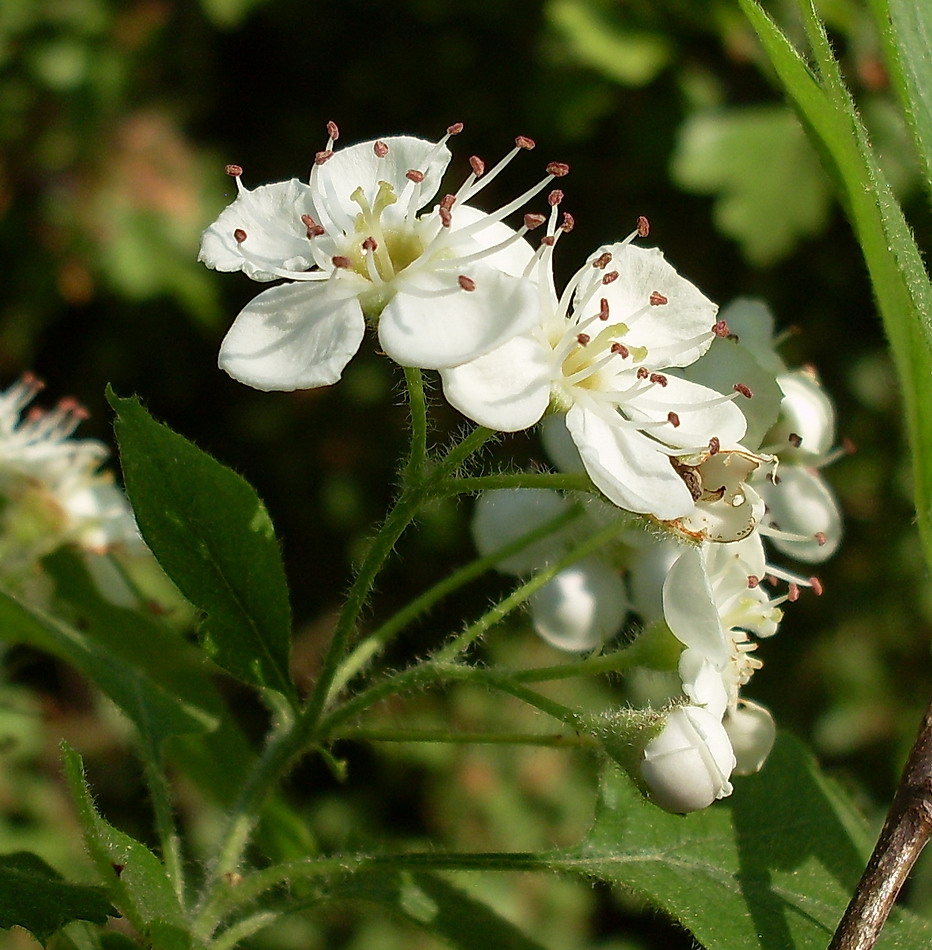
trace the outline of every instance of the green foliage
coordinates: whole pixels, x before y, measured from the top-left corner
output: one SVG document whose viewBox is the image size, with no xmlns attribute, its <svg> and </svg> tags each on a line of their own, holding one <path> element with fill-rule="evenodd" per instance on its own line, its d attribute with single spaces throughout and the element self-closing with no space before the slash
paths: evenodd
<svg viewBox="0 0 932 950">
<path fill-rule="evenodd" d="M 816 234 L 826 226 L 831 202 L 831 187 L 799 122 L 783 108 L 776 105 L 693 113 L 683 124 L 671 168 L 674 179 L 686 190 L 715 195 L 715 222 L 720 231 L 738 241 L 748 259 L 758 265 L 771 264 L 787 255 L 801 238 Z"/>
<path fill-rule="evenodd" d="M 0 855 L 0 928 L 21 927 L 27 930 L 43 943 L 61 927 L 73 920 L 85 920 L 103 924 L 109 916 L 116 916 L 116 912 L 100 888 L 66 882 L 63 877 L 36 855 L 26 852 Z"/>
<path fill-rule="evenodd" d="M 291 620 L 287 586 L 277 541 L 266 508 L 248 483 L 182 437 L 151 418 L 136 399 L 125 399 L 109 394 L 117 415 L 116 430 L 126 486 L 143 536 L 165 570 L 185 596 L 206 615 L 201 628 L 202 644 L 214 661 L 247 684 L 274 689 L 291 698 L 295 694 L 289 671 Z"/>
</svg>

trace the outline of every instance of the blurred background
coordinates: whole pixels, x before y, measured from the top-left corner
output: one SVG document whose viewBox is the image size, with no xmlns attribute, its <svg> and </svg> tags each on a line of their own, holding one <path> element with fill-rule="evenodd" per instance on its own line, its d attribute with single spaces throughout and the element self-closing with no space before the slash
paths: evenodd
<svg viewBox="0 0 932 950">
<path fill-rule="evenodd" d="M 871 820 L 879 821 L 932 688 L 928 648 L 932 601 L 911 510 L 909 461 L 896 386 L 860 253 L 803 130 L 781 101 L 732 0 L 471 0 L 344 0 L 337 4 L 264 0 L 6 0 L 0 6 L 0 382 L 6 386 L 27 369 L 47 380 L 46 401 L 72 394 L 92 412 L 81 433 L 113 442 L 103 386 L 140 395 L 152 413 L 246 476 L 264 496 L 279 531 L 294 592 L 299 674 L 309 682 L 356 555 L 393 493 L 394 466 L 406 438 L 398 370 L 367 344 L 335 388 L 294 394 L 261 394 L 232 381 L 216 368 L 216 348 L 235 314 L 260 289 L 241 274 L 216 275 L 196 263 L 199 235 L 235 192 L 223 164 L 241 164 L 248 187 L 306 174 L 333 118 L 346 143 L 404 132 L 435 139 L 453 121 L 464 121 L 449 174 L 454 186 L 466 176 L 471 153 L 493 162 L 522 133 L 539 142 L 486 191 L 480 205 L 491 210 L 525 188 L 551 159 L 571 164 L 563 187 L 578 227 L 560 243 L 564 279 L 600 244 L 623 238 L 641 213 L 651 219 L 651 238 L 681 272 L 721 305 L 743 294 L 765 299 L 791 337 L 783 352 L 791 365 L 813 363 L 837 402 L 841 433 L 858 447 L 826 472 L 844 506 L 848 534 L 839 554 L 819 571 L 826 594 L 793 604 L 748 694 L 771 707 L 780 725 L 810 742 L 826 769 L 851 790 Z M 345 744 L 350 779 L 343 787 L 316 765 L 297 772 L 289 791 L 322 847 L 349 847 L 374 837 L 389 846 L 500 850 L 552 847 L 577 841 L 591 819 L 599 765 L 583 751 L 397 745 L 379 749 Z M 0 701 L 0 851 L 33 848 L 60 870 L 80 865 L 80 848 L 58 780 L 56 743 L 62 735 L 80 741 L 104 814 L 130 832 L 146 838 L 150 821 L 125 728 L 70 671 L 26 650 L 8 653 Z M 458 879 L 552 949 L 688 947 L 692 941 L 627 898 L 572 881 L 491 877 Z M 868 14 L 859 2 L 820 3 L 874 141 L 924 247 L 929 247 L 929 217 Z M 471 555 L 467 501 L 436 506 L 401 547 L 402 560 L 385 575 L 371 617 L 377 621 Z M 356 906 L 302 917 L 247 945 L 259 948 L 418 948 L 436 944 L 375 911 Z M 502 699 L 468 692 L 417 697 L 385 715 L 466 729 L 548 728 Z M 513 582 L 495 576 L 453 598 L 387 657 L 394 664 L 477 614 Z M 559 662 L 518 617 L 491 637 L 486 650 L 509 663 Z M 218 816 L 182 783 L 185 818 L 204 841 Z M 519 434 L 495 449 L 505 457 L 540 458 L 535 438 Z M 932 902 L 932 873 L 920 869 L 909 897 L 920 910 Z M 595 705 L 620 701 L 617 686 L 574 684 Z M 437 401 L 436 438 L 454 433 L 463 420 Z M 233 690 L 247 729 L 261 729 L 261 711 Z M 33 947 L 26 936 L 0 933 L 0 946 Z M 792 30 L 791 4 L 769 7 Z"/>
</svg>

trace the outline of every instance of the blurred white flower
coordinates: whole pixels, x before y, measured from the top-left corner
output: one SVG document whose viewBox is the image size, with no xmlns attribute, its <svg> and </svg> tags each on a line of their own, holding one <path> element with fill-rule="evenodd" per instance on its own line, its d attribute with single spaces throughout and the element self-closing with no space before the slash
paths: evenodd
<svg viewBox="0 0 932 950">
<path fill-rule="evenodd" d="M 367 320 L 378 327 L 380 348 L 401 365 L 434 369 L 454 366 L 495 349 L 536 322 L 537 293 L 531 281 L 522 275 L 534 255 L 522 235 L 545 221 L 544 216 L 526 215 L 524 226 L 516 232 L 501 222 L 569 168 L 552 162 L 543 180 L 492 214 L 485 214 L 467 205 L 518 152 L 535 147 L 532 140 L 519 136 L 514 149 L 488 173 L 478 156 L 469 160 L 473 171 L 455 194 L 446 194 L 432 210 L 421 212 L 436 194 L 451 156 L 445 142 L 463 127 L 455 124 L 437 144 L 401 135 L 334 150 L 338 128 L 330 122 L 328 146 L 316 156 L 308 184 L 293 180 L 246 190 L 239 166 L 229 166 L 240 195 L 203 234 L 199 260 L 220 271 L 241 270 L 256 281 L 289 280 L 258 295 L 237 317 L 222 344 L 218 363 L 229 375 L 257 389 L 290 391 L 334 384 L 361 343 Z"/>
</svg>

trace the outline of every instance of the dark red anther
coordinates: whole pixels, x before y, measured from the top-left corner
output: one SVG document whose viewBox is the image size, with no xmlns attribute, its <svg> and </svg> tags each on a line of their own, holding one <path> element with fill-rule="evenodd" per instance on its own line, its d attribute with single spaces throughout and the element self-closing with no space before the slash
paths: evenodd
<svg viewBox="0 0 932 950">
<path fill-rule="evenodd" d="M 821 596 L 824 592 L 824 588 L 819 578 L 815 576 L 809 578 L 809 582 L 813 591 L 816 596 Z"/>
<path fill-rule="evenodd" d="M 332 157 L 334 153 L 333 150 L 323 150 L 316 153 L 314 159 L 314 165 L 322 165 Z"/>
<path fill-rule="evenodd" d="M 325 233 L 325 229 L 320 225 L 308 214 L 302 214 L 301 219 L 306 228 L 306 235 L 309 240 Z"/>
<path fill-rule="evenodd" d="M 226 175 L 237 178 L 243 174 L 243 169 L 241 166 L 234 164 L 227 164 L 224 169 Z"/>
<path fill-rule="evenodd" d="M 389 151 L 389 146 L 383 140 L 377 140 L 373 146 L 374 153 L 378 158 L 382 158 L 386 157 Z"/>
<path fill-rule="evenodd" d="M 235 241 L 240 244 L 244 242 L 247 238 L 247 234 L 246 231 L 240 228 L 234 229 L 233 236 Z"/>
<path fill-rule="evenodd" d="M 798 433 L 792 432 L 788 435 L 787 442 L 795 448 L 799 448 L 802 442 L 802 438 Z"/>
<path fill-rule="evenodd" d="M 711 457 L 719 453 L 721 447 L 720 438 L 712 436 L 709 441 L 708 446 L 708 450 Z"/>
<path fill-rule="evenodd" d="M 409 180 L 417 184 L 419 184 L 423 182 L 425 178 L 425 174 L 419 170 L 415 169 L 409 169 L 406 173 L 405 177 Z"/>
<path fill-rule="evenodd" d="M 440 217 L 442 226 L 448 228 L 451 226 L 452 218 L 451 212 L 447 208 L 441 207 L 438 210 L 438 216 Z"/>
<path fill-rule="evenodd" d="M 590 335 L 583 333 L 579 333 L 576 338 L 578 343 L 582 346 L 588 345 L 591 339 Z"/>
<path fill-rule="evenodd" d="M 733 389 L 737 392 L 745 397 L 749 399 L 753 397 L 753 393 L 751 389 L 746 385 L 742 383 L 735 383 Z"/>
<path fill-rule="evenodd" d="M 673 411 L 669 411 L 667 417 L 668 422 L 675 428 L 680 426 L 680 420 L 678 414 Z"/>
<path fill-rule="evenodd" d="M 669 302 L 666 296 L 657 291 L 653 291 L 650 295 L 649 302 L 651 306 L 658 306 L 665 305 Z"/>
<path fill-rule="evenodd" d="M 828 539 L 825 533 L 820 531 L 815 534 L 815 539 L 820 547 L 825 545 Z"/>
<path fill-rule="evenodd" d="M 326 127 L 329 138 L 334 142 L 338 140 L 340 135 L 339 129 L 336 123 L 332 120 L 327 122 Z"/>
<path fill-rule="evenodd" d="M 607 298 L 601 298 L 600 300 L 599 319 L 605 321 L 609 320 L 609 304 Z"/>
<path fill-rule="evenodd" d="M 663 389 L 668 385 L 668 381 L 667 377 L 660 373 L 650 373 L 649 379 L 651 383 L 659 384 Z"/>
<path fill-rule="evenodd" d="M 543 215 L 530 213 L 523 216 L 524 225 L 528 230 L 532 230 L 546 223 L 546 217 Z"/>
<path fill-rule="evenodd" d="M 564 193 L 559 189 L 553 189 L 548 195 L 547 199 L 548 203 L 551 207 L 555 207 L 561 203 L 564 197 Z"/>
<path fill-rule="evenodd" d="M 342 269 L 352 269 L 352 262 L 348 257 L 339 255 L 331 258 L 331 262 L 335 268 Z"/>
<path fill-rule="evenodd" d="M 592 261 L 592 266 L 597 269 L 603 269 L 612 261 L 612 256 L 610 252 L 605 252 Z"/>
<path fill-rule="evenodd" d="M 575 228 L 575 218 L 569 213 L 564 211 L 561 227 L 564 233 L 569 233 Z"/>
<path fill-rule="evenodd" d="M 760 583 L 760 578 L 754 575 L 748 575 L 747 580 L 747 585 L 749 589 L 754 589 L 758 587 Z"/>
<path fill-rule="evenodd" d="M 644 216 L 639 216 L 637 220 L 637 232 L 639 237 L 646 238 L 650 232 L 650 224 L 648 218 Z"/>
<path fill-rule="evenodd" d="M 485 162 L 479 157 L 474 155 L 469 158 L 469 164 L 474 175 L 478 178 L 484 174 L 486 167 Z"/>
<path fill-rule="evenodd" d="M 612 354 L 619 355 L 623 358 L 628 358 L 630 354 L 629 349 L 623 344 L 619 342 L 613 342 L 610 348 Z"/>
<path fill-rule="evenodd" d="M 452 136 L 460 134 L 463 131 L 464 125 L 462 122 L 456 122 L 447 127 L 447 133 Z"/>
<path fill-rule="evenodd" d="M 528 136 L 518 135 L 515 140 L 515 144 L 518 149 L 531 150 L 536 147 L 536 142 Z"/>
<path fill-rule="evenodd" d="M 548 174 L 554 177 L 564 177 L 569 173 L 570 169 L 569 164 L 558 162 L 551 162 L 546 165 L 546 170 Z"/>
<path fill-rule="evenodd" d="M 857 445 L 848 437 L 843 437 L 841 441 L 841 445 L 846 454 L 853 454 L 857 452 Z"/>
<path fill-rule="evenodd" d="M 364 251 L 373 252 L 377 249 L 378 245 L 374 238 L 372 236 L 368 236 L 362 243 L 362 248 Z"/>
<path fill-rule="evenodd" d="M 470 293 L 476 289 L 475 281 L 469 277 L 461 274 L 457 279 L 460 288 Z"/>
<path fill-rule="evenodd" d="M 544 245 L 552 247 L 556 242 L 555 236 L 550 235 L 546 235 L 540 240 L 541 245 Z"/>
<path fill-rule="evenodd" d="M 642 380 L 647 379 L 649 375 L 649 371 L 644 367 L 639 367 L 636 374 L 638 379 Z"/>
<path fill-rule="evenodd" d="M 791 602 L 796 602 L 799 597 L 799 589 L 798 585 L 794 582 L 789 583 L 787 600 Z"/>
<path fill-rule="evenodd" d="M 606 274 L 604 274 L 601 281 L 603 285 L 607 285 L 613 282 L 618 279 L 619 275 L 619 271 L 613 271 Z"/>
<path fill-rule="evenodd" d="M 438 204 L 440 208 L 448 211 L 451 210 L 455 200 L 455 195 L 451 194 L 445 194 Z"/>
<path fill-rule="evenodd" d="M 711 331 L 719 338 L 727 338 L 731 335 L 730 330 L 727 324 L 724 320 L 721 320 L 712 325 Z"/>
</svg>

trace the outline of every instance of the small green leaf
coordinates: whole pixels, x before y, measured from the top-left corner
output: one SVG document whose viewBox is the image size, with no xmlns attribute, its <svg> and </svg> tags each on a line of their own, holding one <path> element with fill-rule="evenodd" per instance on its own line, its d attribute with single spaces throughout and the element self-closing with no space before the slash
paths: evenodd
<svg viewBox="0 0 932 950">
<path fill-rule="evenodd" d="M 0 592 L 0 628 L 4 642 L 27 644 L 53 654 L 71 664 L 103 691 L 139 729 L 143 739 L 156 751 L 167 737 L 211 730 L 217 725 L 216 709 L 205 708 L 205 698 L 192 693 L 182 699 L 177 690 L 163 687 L 138 660 L 144 657 L 148 647 L 128 641 L 104 644 L 54 618 L 21 603 L 10 595 Z M 177 659 L 179 650 L 162 658 L 161 675 L 170 680 L 172 655 Z M 124 628 L 124 634 L 134 630 L 133 623 Z"/>
<path fill-rule="evenodd" d="M 379 904 L 460 950 L 544 950 L 539 944 L 527 937 L 512 924 L 501 917 L 486 905 L 433 874 L 422 872 L 380 870 L 358 872 L 336 881 L 326 887 L 329 899 L 355 899 Z"/>
<path fill-rule="evenodd" d="M 146 846 L 110 825 L 97 811 L 85 778 L 83 762 L 79 754 L 63 742 L 61 747 L 65 778 L 76 807 L 88 851 L 102 881 L 106 882 L 111 898 L 131 923 L 143 934 L 167 928 L 174 933 L 184 929 L 184 918 L 177 896 L 161 862 Z"/>
<path fill-rule="evenodd" d="M 636 891 L 686 926 L 707 950 L 746 950 L 753 947 L 791 947 L 795 950 L 824 950 L 860 876 L 870 845 L 866 826 L 850 802 L 823 777 L 800 744 L 786 736 L 781 736 L 763 772 L 737 781 L 734 797 L 688 817 L 667 814 L 644 800 L 630 779 L 613 765 L 606 768 L 596 820 L 586 839 L 576 848 L 550 856 L 547 862 L 553 870 L 574 871 Z M 902 912 L 892 919 L 880 945 L 919 950 L 932 945 L 932 925 Z"/>
<path fill-rule="evenodd" d="M 117 911 L 111 905 L 102 889 L 69 882 L 37 856 L 28 852 L 18 852 L 0 856 L 0 928 L 5 929 L 16 926 L 26 929 L 43 943 L 58 929 L 73 920 L 84 920 L 103 925 L 109 916 L 117 916 Z"/>
<path fill-rule="evenodd" d="M 674 179 L 684 190 L 716 196 L 714 213 L 717 229 L 738 241 L 745 256 L 756 265 L 769 265 L 790 253 L 801 238 L 816 234 L 826 226 L 831 200 L 831 186 L 798 120 L 782 106 L 761 106 L 719 111 L 705 111 L 694 114 L 682 125 L 671 171 Z"/>
<path fill-rule="evenodd" d="M 244 479 L 165 426 L 154 421 L 135 398 L 123 399 L 108 391 L 108 398 L 117 414 L 116 429 L 126 487 L 143 537 L 179 590 L 206 615 L 201 628 L 202 645 L 216 663 L 241 680 L 254 686 L 272 688 L 293 699 L 295 693 L 289 671 L 291 619 L 286 581 L 277 540 L 268 513 L 252 487 Z"/>
</svg>

